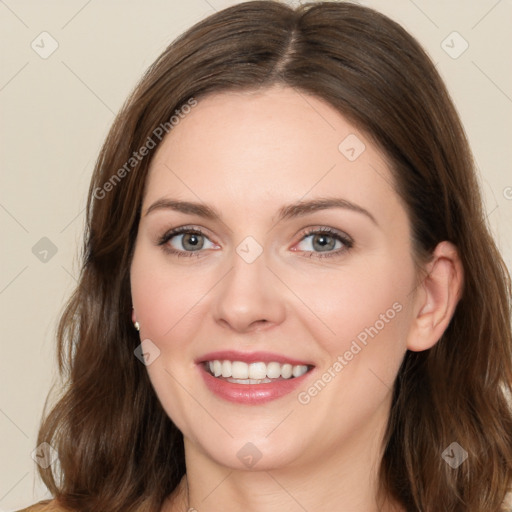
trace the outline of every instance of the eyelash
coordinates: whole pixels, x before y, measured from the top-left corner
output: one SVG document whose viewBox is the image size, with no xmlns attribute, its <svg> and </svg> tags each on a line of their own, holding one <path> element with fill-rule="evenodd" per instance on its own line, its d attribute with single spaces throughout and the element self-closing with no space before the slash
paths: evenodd
<svg viewBox="0 0 512 512">
<path fill-rule="evenodd" d="M 301 241 L 309 236 L 316 234 L 326 234 L 343 243 L 344 247 L 324 254 L 312 251 L 303 251 L 311 254 L 303 257 L 312 257 L 325 258 L 339 256 L 353 248 L 354 242 L 350 237 L 330 228 L 324 227 L 325 228 L 307 230 L 302 236 Z M 193 251 L 180 251 L 170 248 L 166 243 L 177 235 L 184 234 L 193 234 L 203 236 L 208 238 L 201 230 L 188 226 L 183 226 L 166 232 L 158 241 L 156 245 L 161 246 L 166 253 L 179 257 L 199 257 L 203 250 Z"/>
</svg>

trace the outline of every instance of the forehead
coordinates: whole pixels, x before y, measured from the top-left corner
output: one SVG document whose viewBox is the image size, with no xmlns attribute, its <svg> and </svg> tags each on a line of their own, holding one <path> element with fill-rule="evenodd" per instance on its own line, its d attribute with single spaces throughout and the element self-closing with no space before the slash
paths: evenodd
<svg viewBox="0 0 512 512">
<path fill-rule="evenodd" d="M 153 201 L 166 194 L 181 198 L 216 203 L 222 208 L 230 204 L 255 211 L 303 198 L 339 194 L 350 200 L 364 205 L 399 202 L 392 185 L 393 179 L 383 156 L 371 141 L 330 105 L 321 99 L 290 88 L 276 87 L 258 92 L 228 92 L 211 95 L 203 99 L 176 125 L 159 146 L 151 165 L 147 183 L 145 202 Z"/>
</svg>

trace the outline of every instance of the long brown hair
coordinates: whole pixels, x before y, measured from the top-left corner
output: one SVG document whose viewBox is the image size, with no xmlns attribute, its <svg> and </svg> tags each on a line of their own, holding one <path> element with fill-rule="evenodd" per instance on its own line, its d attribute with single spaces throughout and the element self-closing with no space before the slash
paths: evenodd
<svg viewBox="0 0 512 512">
<path fill-rule="evenodd" d="M 424 261 L 440 241 L 447 240 L 458 246 L 464 270 L 464 290 L 449 327 L 434 348 L 421 352 L 407 352 L 397 377 L 380 470 L 380 482 L 386 493 L 410 511 L 498 512 L 512 481 L 512 413 L 508 398 L 512 391 L 511 287 L 509 274 L 486 225 L 472 157 L 460 120 L 439 74 L 419 44 L 395 22 L 372 9 L 349 3 L 312 3 L 295 9 L 271 0 L 242 3 L 218 12 L 195 25 L 170 45 L 145 74 L 115 120 L 96 163 L 89 192 L 82 268 L 78 286 L 61 317 L 58 329 L 58 359 L 65 390 L 42 421 L 37 443 L 48 442 L 59 452 L 59 463 L 39 471 L 44 482 L 62 505 L 81 511 L 128 512 L 139 510 L 157 512 L 185 473 L 183 437 L 161 407 L 144 368 L 133 352 L 141 341 L 132 326 L 129 272 L 139 219 L 143 188 L 154 148 L 141 158 L 140 147 L 159 144 L 158 127 L 171 131 L 171 119 L 186 104 L 220 91 L 263 89 L 279 83 L 324 99 L 377 144 L 387 158 L 413 227 L 415 255 Z M 468 452 L 468 460 L 453 470 L 440 455 L 454 441 Z"/>
</svg>

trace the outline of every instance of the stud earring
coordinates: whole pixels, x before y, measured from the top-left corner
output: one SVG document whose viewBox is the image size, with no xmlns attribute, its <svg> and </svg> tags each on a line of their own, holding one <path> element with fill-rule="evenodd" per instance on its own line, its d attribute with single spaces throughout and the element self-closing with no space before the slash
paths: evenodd
<svg viewBox="0 0 512 512">
<path fill-rule="evenodd" d="M 140 331 L 140 325 L 138 321 L 135 321 L 134 324 L 135 329 L 138 331 Z"/>
</svg>

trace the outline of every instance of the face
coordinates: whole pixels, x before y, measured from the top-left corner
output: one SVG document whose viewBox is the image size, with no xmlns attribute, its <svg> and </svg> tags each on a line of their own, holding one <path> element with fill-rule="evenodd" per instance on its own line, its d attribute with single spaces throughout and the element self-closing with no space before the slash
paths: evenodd
<svg viewBox="0 0 512 512">
<path fill-rule="evenodd" d="M 167 414 L 184 434 L 187 449 L 214 463 L 233 468 L 251 467 L 255 460 L 261 469 L 313 463 L 340 455 L 357 457 L 357 448 L 384 429 L 391 401 L 391 389 L 404 354 L 412 319 L 412 302 L 416 271 L 413 261 L 409 221 L 383 157 L 369 139 L 323 100 L 286 88 L 274 88 L 258 93 L 222 93 L 205 98 L 167 135 L 153 159 L 146 185 L 131 272 L 132 299 L 143 345 L 149 354 L 147 369 L 151 382 Z M 182 202 L 198 204 L 196 209 Z"/>
</svg>

